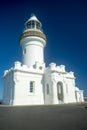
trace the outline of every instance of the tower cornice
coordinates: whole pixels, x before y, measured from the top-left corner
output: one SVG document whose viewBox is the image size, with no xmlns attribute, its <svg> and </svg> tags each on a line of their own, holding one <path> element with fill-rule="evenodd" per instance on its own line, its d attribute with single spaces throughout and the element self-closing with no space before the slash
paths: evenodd
<svg viewBox="0 0 87 130">
<path fill-rule="evenodd" d="M 26 37 L 35 36 L 39 37 L 45 40 L 46 42 L 46 37 L 44 33 L 43 33 L 39 31 L 33 30 L 29 31 L 31 30 L 27 31 L 26 31 L 21 34 L 20 39 L 20 40 Z"/>
</svg>

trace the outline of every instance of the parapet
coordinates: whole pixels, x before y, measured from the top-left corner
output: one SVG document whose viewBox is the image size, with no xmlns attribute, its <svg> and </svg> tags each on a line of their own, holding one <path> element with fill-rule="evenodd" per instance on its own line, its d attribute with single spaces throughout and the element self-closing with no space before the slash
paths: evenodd
<svg viewBox="0 0 87 130">
<path fill-rule="evenodd" d="M 65 77 L 70 78 L 76 78 L 74 76 L 74 72 L 71 71 L 65 75 L 67 76 Z"/>
<path fill-rule="evenodd" d="M 49 64 L 50 69 L 52 70 L 56 68 L 56 63 L 53 63 Z"/>
<path fill-rule="evenodd" d="M 43 70 L 45 67 L 45 63 L 43 63 L 35 62 L 35 63 L 34 67 L 33 65 L 34 69 L 38 69 Z"/>
<path fill-rule="evenodd" d="M 63 72 L 67 72 L 65 70 L 65 66 L 64 65 L 56 66 L 56 63 L 52 63 L 50 64 L 49 65 L 49 69 L 52 71 Z"/>
<path fill-rule="evenodd" d="M 9 74 L 13 71 L 13 72 L 16 71 L 24 72 L 28 73 L 32 73 L 43 74 L 44 73 L 45 63 L 42 63 L 42 64 L 38 62 L 36 62 L 34 66 L 32 66 L 22 65 L 21 62 L 17 61 L 15 62 L 14 63 L 14 67 L 8 70 L 5 70 L 4 72 L 4 76 L 3 77 L 7 76 Z"/>
<path fill-rule="evenodd" d="M 17 61 L 15 62 L 14 63 L 14 68 L 18 68 L 21 67 L 21 62 Z"/>
</svg>

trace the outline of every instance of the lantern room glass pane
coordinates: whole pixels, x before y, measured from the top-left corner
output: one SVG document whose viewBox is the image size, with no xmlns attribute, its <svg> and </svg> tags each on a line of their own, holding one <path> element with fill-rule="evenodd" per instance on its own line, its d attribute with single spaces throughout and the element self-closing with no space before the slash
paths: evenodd
<svg viewBox="0 0 87 130">
<path fill-rule="evenodd" d="M 31 28 L 35 28 L 35 21 L 31 21 Z"/>
<path fill-rule="evenodd" d="M 38 22 L 36 22 L 36 28 L 39 29 L 40 29 L 40 23 Z"/>
<path fill-rule="evenodd" d="M 27 22 L 26 24 L 26 28 L 29 29 L 35 29 L 42 30 L 41 27 L 41 23 L 40 23 L 37 21 L 32 20 L 32 21 Z"/>
<path fill-rule="evenodd" d="M 31 28 L 31 21 L 27 23 L 27 28 Z"/>
</svg>

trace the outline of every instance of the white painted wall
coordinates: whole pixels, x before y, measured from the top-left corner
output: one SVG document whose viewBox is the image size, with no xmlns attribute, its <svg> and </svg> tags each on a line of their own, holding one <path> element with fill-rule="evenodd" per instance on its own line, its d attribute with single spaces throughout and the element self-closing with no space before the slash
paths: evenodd
<svg viewBox="0 0 87 130">
<path fill-rule="evenodd" d="M 12 104 L 12 102 L 14 99 L 14 83 L 13 79 L 14 79 L 12 70 L 11 69 L 10 74 L 8 71 L 8 76 L 7 74 L 4 78 L 4 85 L 3 98 L 3 103 L 6 104 Z"/>
<path fill-rule="evenodd" d="M 14 103 L 14 105 L 22 105 L 20 104 L 25 105 L 29 105 L 40 104 L 44 104 L 43 89 L 43 85 L 41 81 L 43 76 L 41 73 L 41 75 L 39 74 L 33 74 L 27 73 L 29 74 L 21 72 L 16 72 L 15 74 L 15 78 L 17 75 L 17 82 L 15 79 L 15 95 L 14 100 L 15 98 Z M 29 91 L 30 87 L 30 81 L 34 81 L 35 83 L 35 87 L 34 85 L 35 89 L 34 87 L 34 92 L 32 93 Z"/>
<path fill-rule="evenodd" d="M 45 68 L 45 65 L 40 63 L 36 62 L 34 66 L 30 67 L 28 67 L 25 65 L 21 65 L 21 63 L 19 62 L 15 62 L 14 68 L 9 70 L 10 71 L 6 71 L 4 75 L 4 94 L 3 103 L 11 105 L 28 105 L 51 104 L 55 104 L 66 103 L 79 102 L 83 102 L 84 100 L 83 95 L 83 91 L 78 89 L 79 88 L 75 87 L 75 78 L 72 72 L 68 73 L 67 73 L 64 68 L 64 66 L 59 66 L 59 67 L 52 63 L 48 68 Z M 58 98 L 57 82 L 58 84 L 59 82 L 62 84 L 63 88 L 63 101 L 60 101 Z M 35 82 L 34 91 L 35 92 L 31 93 L 29 91 L 30 84 L 30 81 L 34 81 Z M 47 95 L 47 83 L 49 86 L 49 92 Z M 42 67 L 42 68 L 39 67 L 43 66 Z M 77 93 L 74 92 L 78 91 L 77 92 Z M 77 99 L 76 97 L 77 95 Z"/>
<path fill-rule="evenodd" d="M 21 39 L 20 43 L 22 46 L 23 56 L 22 54 L 23 59 L 22 57 L 22 62 L 24 65 L 31 66 L 35 64 L 35 62 L 44 63 L 44 47 L 46 43 L 46 41 L 45 40 L 39 37 L 31 36 L 32 37 L 28 37 Z M 26 48 L 26 53 L 24 53 L 25 51 Z"/>
<path fill-rule="evenodd" d="M 6 104 L 19 105 L 31 105 L 40 104 L 44 104 L 44 95 L 43 90 L 44 92 L 43 87 L 43 76 L 44 68 L 40 69 L 39 66 L 35 66 L 37 67 L 35 68 L 30 68 L 26 66 L 21 66 L 21 63 L 20 62 L 16 62 L 14 67 L 13 70 L 9 70 L 4 76 L 5 81 L 4 82 L 5 86 L 4 84 L 4 98 L 3 102 Z M 29 91 L 30 85 L 30 81 L 34 81 L 35 83 L 34 93 L 30 93 Z M 11 86 L 13 89 L 13 93 L 11 93 Z M 10 88 L 9 86 L 8 82 L 9 84 L 10 82 Z M 11 98 L 11 94 L 13 98 L 11 99 Z M 39 64 L 40 66 L 43 64 Z M 41 66 L 44 67 L 44 66 L 45 65 Z M 37 63 L 35 64 L 37 65 Z M 8 94 L 7 92 L 8 90 Z M 13 100 L 11 101 L 9 100 Z"/>
<path fill-rule="evenodd" d="M 47 69 L 46 68 L 45 75 L 45 103 L 48 104 L 52 104 L 50 103 L 55 104 L 59 104 L 60 102 L 58 99 L 57 84 L 58 82 L 59 84 L 59 82 L 63 84 L 63 95 L 64 97 L 63 102 L 60 103 L 69 103 L 76 102 L 75 89 L 75 80 L 74 73 L 72 72 L 67 73 L 65 70 L 65 67 L 63 65 L 59 66 L 55 66 L 57 65 L 55 63 L 51 63 Z M 48 95 L 47 96 L 46 87 L 47 83 L 48 83 L 50 87 L 50 92 L 52 92 Z M 83 99 L 83 94 L 82 96 L 80 98 L 81 101 L 85 101 Z M 82 92 L 82 94 L 84 93 L 82 91 L 80 92 L 79 90 L 80 94 Z M 79 98 L 78 94 L 77 97 Z"/>
</svg>

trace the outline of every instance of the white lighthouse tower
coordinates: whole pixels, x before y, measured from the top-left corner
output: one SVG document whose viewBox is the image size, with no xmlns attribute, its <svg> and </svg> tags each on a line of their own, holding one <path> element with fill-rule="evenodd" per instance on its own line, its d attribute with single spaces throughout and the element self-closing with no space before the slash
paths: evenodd
<svg viewBox="0 0 87 130">
<path fill-rule="evenodd" d="M 29 20 L 25 23 L 25 31 L 22 33 L 20 41 L 21 47 L 22 45 L 23 54 L 22 59 L 23 57 L 22 62 L 23 64 L 28 66 L 32 66 L 35 65 L 36 62 L 38 62 L 42 64 L 43 62 L 44 64 L 44 47 L 46 44 L 46 37 L 42 31 L 42 26 L 41 22 L 37 19 L 35 15 L 31 16 Z"/>
</svg>

